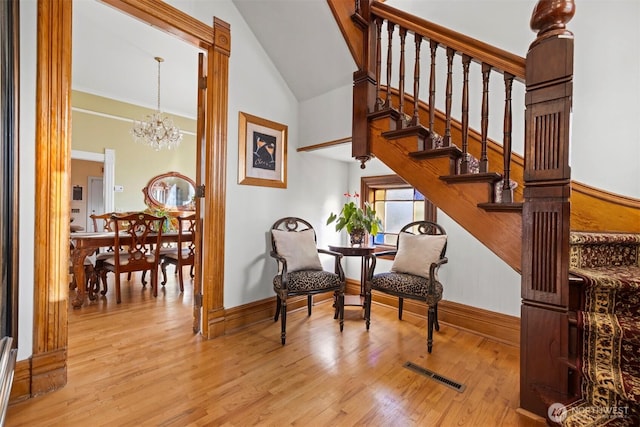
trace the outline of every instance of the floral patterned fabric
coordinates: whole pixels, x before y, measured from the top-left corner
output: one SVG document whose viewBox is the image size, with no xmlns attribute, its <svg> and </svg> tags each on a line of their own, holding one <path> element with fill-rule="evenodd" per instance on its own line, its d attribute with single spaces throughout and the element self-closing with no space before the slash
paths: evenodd
<svg viewBox="0 0 640 427">
<path fill-rule="evenodd" d="M 584 280 L 585 304 L 584 311 L 578 312 L 578 329 L 582 331 L 583 344 L 581 361 L 583 399 L 568 407 L 567 416 L 562 425 L 567 427 L 582 426 L 640 426 L 640 265 L 639 261 L 640 235 L 617 233 L 593 233 L 573 232 L 570 237 L 570 272 Z M 611 416 L 610 409 L 623 411 L 616 416 Z"/>
</svg>

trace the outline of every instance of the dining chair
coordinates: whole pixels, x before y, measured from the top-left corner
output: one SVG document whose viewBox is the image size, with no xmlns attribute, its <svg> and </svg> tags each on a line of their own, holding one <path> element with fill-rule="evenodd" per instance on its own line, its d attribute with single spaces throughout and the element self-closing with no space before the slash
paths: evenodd
<svg viewBox="0 0 640 427">
<path fill-rule="evenodd" d="M 121 297 L 120 274 L 125 272 L 150 271 L 153 296 L 157 296 L 158 269 L 160 258 L 159 252 L 152 249 L 159 247 L 161 242 L 164 217 L 159 217 L 143 212 L 130 214 L 113 215 L 115 238 L 114 247 L 124 249 L 103 260 L 103 267 L 106 271 L 115 273 L 116 302 L 121 304 Z M 142 281 L 144 288 L 147 282 Z"/>
<path fill-rule="evenodd" d="M 95 299 L 94 295 L 99 291 L 99 279 L 95 265 L 95 257 L 86 257 L 83 262 L 85 278 L 85 289 L 88 294 L 90 299 Z M 75 290 L 78 286 L 76 276 L 74 272 L 71 254 L 74 249 L 73 243 L 70 243 L 69 271 L 70 277 L 69 290 Z"/>
<path fill-rule="evenodd" d="M 163 276 L 163 281 L 160 283 L 164 286 L 167 282 L 166 265 L 171 264 L 175 266 L 176 272 L 179 276 L 179 283 L 180 291 L 184 292 L 183 273 L 183 266 L 191 266 L 190 273 L 190 277 L 194 278 L 194 267 L 196 251 L 196 243 L 194 238 L 196 230 L 197 219 L 195 213 L 182 217 L 178 216 L 178 238 L 176 247 L 166 248 L 160 252 L 161 256 L 161 269 Z M 188 234 L 191 238 L 186 238 Z"/>
<path fill-rule="evenodd" d="M 368 331 L 370 324 L 372 295 L 372 291 L 377 291 L 399 297 L 398 310 L 398 318 L 402 320 L 403 302 L 405 298 L 424 302 L 427 306 L 428 317 L 427 346 L 428 352 L 431 353 L 433 341 L 433 329 L 439 330 L 439 325 L 437 317 L 437 304 L 442 299 L 443 287 L 438 277 L 439 268 L 448 261 L 445 256 L 447 245 L 447 236 L 443 227 L 433 222 L 427 221 L 415 221 L 406 225 L 400 230 L 395 250 L 374 253 L 372 257 L 367 280 L 365 284 L 365 323 Z M 389 272 L 375 274 L 376 260 L 384 256 L 394 256 L 394 261 Z"/>
<path fill-rule="evenodd" d="M 273 289 L 276 294 L 276 308 L 274 322 L 281 316 L 281 344 L 285 345 L 286 332 L 287 298 L 292 296 L 307 295 L 308 316 L 311 315 L 313 295 L 330 292 L 334 293 L 335 311 L 334 318 L 339 317 L 340 330 L 342 333 L 344 321 L 344 291 L 346 282 L 344 272 L 341 264 L 342 254 L 321 248 L 317 248 L 315 231 L 309 223 L 301 218 L 291 217 L 284 217 L 275 222 L 271 228 L 271 238 L 272 248 L 270 255 L 277 261 L 278 271 L 273 280 Z M 334 256 L 334 271 L 325 271 L 319 257 L 320 253 Z"/>
</svg>

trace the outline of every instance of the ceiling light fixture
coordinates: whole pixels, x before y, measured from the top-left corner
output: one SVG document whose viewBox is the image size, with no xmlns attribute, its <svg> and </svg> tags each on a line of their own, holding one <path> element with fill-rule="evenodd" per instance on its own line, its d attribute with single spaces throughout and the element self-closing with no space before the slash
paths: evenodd
<svg viewBox="0 0 640 427">
<path fill-rule="evenodd" d="M 173 121 L 168 117 L 162 115 L 160 108 L 160 64 L 165 60 L 160 57 L 153 58 L 158 62 L 157 103 L 157 112 L 147 116 L 145 121 L 139 121 L 135 120 L 131 132 L 137 142 L 148 145 L 158 151 L 164 148 L 171 149 L 178 147 L 183 137 L 182 133 L 178 127 L 174 126 Z"/>
</svg>

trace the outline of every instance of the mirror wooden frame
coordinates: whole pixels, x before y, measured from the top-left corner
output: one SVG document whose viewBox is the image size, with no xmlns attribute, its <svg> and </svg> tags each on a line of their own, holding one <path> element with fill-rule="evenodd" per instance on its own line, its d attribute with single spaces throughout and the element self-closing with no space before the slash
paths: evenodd
<svg viewBox="0 0 640 427">
<path fill-rule="evenodd" d="M 144 197 L 144 201 L 146 205 L 153 209 L 160 209 L 170 211 L 174 211 L 187 212 L 195 210 L 195 202 L 190 205 L 172 206 L 167 209 L 167 206 L 155 198 L 152 193 L 152 190 L 155 184 L 160 181 L 167 178 L 175 178 L 184 180 L 192 187 L 194 196 L 195 194 L 196 184 L 194 180 L 178 172 L 173 171 L 157 175 L 151 178 L 147 184 L 142 190 Z"/>
</svg>

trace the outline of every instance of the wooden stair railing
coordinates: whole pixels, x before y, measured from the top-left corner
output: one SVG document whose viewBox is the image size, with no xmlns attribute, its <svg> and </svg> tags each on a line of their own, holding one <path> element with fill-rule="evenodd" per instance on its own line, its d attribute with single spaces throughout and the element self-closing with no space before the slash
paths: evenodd
<svg viewBox="0 0 640 427">
<path fill-rule="evenodd" d="M 510 171 L 511 167 L 512 116 L 511 96 L 513 81 L 524 83 L 524 59 L 515 55 L 378 2 L 355 2 L 357 22 L 368 20 L 373 28 L 366 34 L 371 34 L 369 52 L 376 59 L 368 61 L 376 66 L 372 73 L 375 78 L 357 80 L 353 93 L 368 94 L 373 90 L 359 88 L 360 85 L 375 85 L 376 96 L 374 102 L 364 101 L 367 105 L 371 104 L 369 111 L 380 113 L 394 111 L 395 127 L 385 134 L 386 138 L 401 137 L 414 133 L 420 137 L 415 152 L 452 146 L 452 108 L 454 61 L 456 55 L 462 57 L 462 95 L 460 137 L 461 154 L 457 155 L 451 175 L 467 175 L 473 173 L 491 173 L 487 154 L 489 119 L 489 80 L 492 72 L 504 74 L 505 84 L 503 129 L 503 158 L 500 173 L 502 189 L 496 200 L 486 200 L 485 207 L 490 208 L 491 203 L 511 204 L 514 200 Z M 470 62 L 480 63 L 483 83 L 480 146 L 477 160 L 470 155 L 469 87 Z M 445 127 L 438 129 L 435 121 L 436 81 L 436 60 L 438 48 L 446 51 L 447 70 L 446 74 L 445 105 Z M 423 121 L 428 127 L 421 125 L 420 98 L 420 68 L 429 68 L 428 105 L 428 119 Z M 352 146 L 354 156 L 364 164 L 371 155 L 367 138 L 354 135 Z M 414 65 L 406 66 L 406 38 L 408 34 L 414 38 Z M 413 93 L 410 97 L 404 92 L 406 74 L 413 72 Z M 427 67 L 421 67 L 421 47 L 427 40 L 429 52 Z M 394 48 L 399 49 L 398 82 L 392 80 L 394 66 Z M 393 87 L 398 87 L 398 96 L 395 105 L 392 95 Z M 489 181 L 497 181 L 495 173 L 499 168 L 497 164 Z M 382 75 L 386 76 L 386 86 L 381 85 Z M 356 117 L 354 110 L 354 123 L 363 117 Z M 386 51 L 386 61 L 382 57 L 382 51 Z M 383 34 L 385 27 L 387 36 L 383 41 Z M 394 38 L 396 27 L 399 39 Z"/>
</svg>

